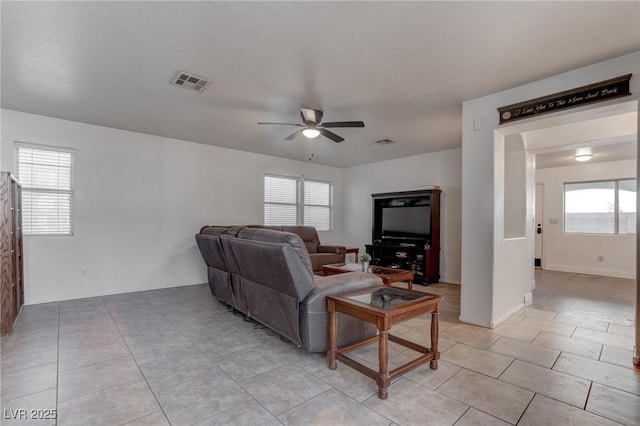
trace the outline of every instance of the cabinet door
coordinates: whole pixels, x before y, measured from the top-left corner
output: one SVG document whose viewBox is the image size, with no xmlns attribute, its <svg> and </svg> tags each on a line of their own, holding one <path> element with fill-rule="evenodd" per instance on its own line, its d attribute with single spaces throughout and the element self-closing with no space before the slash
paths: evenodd
<svg viewBox="0 0 640 426">
<path fill-rule="evenodd" d="M 24 286 L 23 263 L 23 250 L 22 227 L 22 194 L 21 187 L 17 184 L 13 184 L 13 191 L 14 212 L 13 219 L 13 235 L 15 255 L 14 272 L 15 290 L 14 288 L 15 305 L 14 314 L 17 315 L 24 303 Z"/>
<path fill-rule="evenodd" d="M 10 333 L 15 313 L 15 304 L 14 291 L 15 281 L 13 267 L 13 244 L 12 240 L 13 214 L 11 200 L 12 202 L 12 192 L 10 186 L 10 179 L 8 174 L 3 173 L 0 177 L 0 208 L 1 212 L 0 223 L 0 328 L 0 334 Z"/>
</svg>

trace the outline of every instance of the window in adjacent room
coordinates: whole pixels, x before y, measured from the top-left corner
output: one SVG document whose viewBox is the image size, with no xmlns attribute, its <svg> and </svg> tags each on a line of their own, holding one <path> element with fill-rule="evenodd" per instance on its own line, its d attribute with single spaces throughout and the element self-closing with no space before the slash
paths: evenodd
<svg viewBox="0 0 640 426">
<path fill-rule="evenodd" d="M 74 159 L 76 151 L 71 149 L 22 143 L 15 143 L 15 172 L 22 185 L 22 203 L 23 231 L 25 235 L 73 235 L 74 172 Z"/>
<path fill-rule="evenodd" d="M 590 182 L 566 183 L 564 188 L 565 214 L 564 226 L 567 233 L 618 234 L 631 234 L 636 232 L 635 222 L 636 212 L 636 179 L 624 179 L 622 180 L 614 180 Z"/>
<path fill-rule="evenodd" d="M 331 229 L 332 211 L 332 183 L 328 182 L 293 177 L 266 175 L 264 179 L 264 225 L 302 225 L 313 226 L 320 231 L 326 231 Z"/>
</svg>

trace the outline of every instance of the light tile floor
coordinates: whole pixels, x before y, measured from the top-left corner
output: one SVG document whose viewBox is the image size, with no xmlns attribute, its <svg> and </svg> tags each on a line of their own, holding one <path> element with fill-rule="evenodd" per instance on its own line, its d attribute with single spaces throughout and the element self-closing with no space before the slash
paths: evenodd
<svg viewBox="0 0 640 426">
<path fill-rule="evenodd" d="M 336 371 L 329 370 L 323 354 L 310 354 L 280 340 L 275 334 L 233 315 L 210 295 L 207 285 L 199 285 L 46 304 L 26 306 L 13 335 L 1 338 L 1 424 L 53 425 L 326 425 L 562 425 L 640 425 L 640 375 L 631 367 L 632 326 L 624 316 L 622 323 L 608 321 L 615 313 L 590 318 L 577 316 L 573 299 L 571 312 L 555 312 L 538 304 L 515 315 L 493 331 L 459 322 L 459 286 L 439 284 L 420 289 L 445 295 L 440 327 L 442 359 L 436 372 L 424 366 L 393 381 L 387 401 L 378 399 L 375 382 L 341 363 Z M 392 332 L 425 344 L 429 342 L 429 317 L 420 317 L 396 326 Z M 391 367 L 402 364 L 414 356 L 411 351 L 391 343 Z M 362 362 L 375 368 L 377 349 L 365 348 L 353 353 Z M 580 277 L 570 276 L 574 285 Z"/>
</svg>

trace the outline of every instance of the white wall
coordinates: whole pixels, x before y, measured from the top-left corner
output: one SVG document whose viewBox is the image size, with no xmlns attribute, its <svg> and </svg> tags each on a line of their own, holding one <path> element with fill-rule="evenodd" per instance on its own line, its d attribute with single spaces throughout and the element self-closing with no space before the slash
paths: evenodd
<svg viewBox="0 0 640 426">
<path fill-rule="evenodd" d="M 335 182 L 335 231 L 320 233 L 321 242 L 331 243 L 340 242 L 342 185 L 342 170 L 335 168 L 132 132 L 6 110 L 2 110 L 2 170 L 13 170 L 13 142 L 18 141 L 75 148 L 78 152 L 75 167 L 75 231 L 72 237 L 26 236 L 24 242 L 26 303 L 29 304 L 179 285 L 186 285 L 206 282 L 205 267 L 195 244 L 194 235 L 205 224 L 238 224 L 263 223 L 263 174 L 268 173 L 314 178 Z M 81 275 L 81 269 L 86 269 L 86 275 Z"/>
<path fill-rule="evenodd" d="M 527 208 L 526 199 L 527 192 L 526 181 L 526 155 L 521 135 L 512 135 L 505 138 L 504 147 L 504 218 L 504 238 L 518 238 L 525 237 L 527 224 L 526 219 Z"/>
<path fill-rule="evenodd" d="M 526 293 L 521 294 L 520 301 L 500 297 L 506 292 L 505 285 L 515 285 L 523 292 L 530 286 L 528 282 L 515 283 L 496 279 L 496 277 L 515 276 L 524 281 L 529 281 L 531 264 L 527 261 L 514 262 L 513 259 L 500 257 L 496 250 L 503 223 L 496 223 L 500 203 L 495 199 L 499 175 L 495 172 L 497 167 L 502 171 L 505 164 L 496 164 L 496 149 L 500 146 L 497 142 L 500 138 L 534 129 L 542 120 L 549 126 L 564 124 L 569 120 L 594 119 L 603 108 L 626 104 L 637 103 L 640 82 L 639 78 L 632 78 L 630 84 L 632 96 L 523 120 L 500 128 L 497 108 L 530 99 L 575 88 L 630 73 L 636 76 L 640 73 L 640 51 L 617 58 L 585 67 L 549 78 L 463 103 L 462 142 L 462 222 L 461 319 L 480 325 L 494 325 L 508 313 L 518 308 Z M 517 248 L 519 259 L 525 259 L 532 243 L 528 242 Z M 478 129 L 474 124 L 474 120 L 484 124 Z M 618 113 L 629 111 L 622 107 Z"/>
<path fill-rule="evenodd" d="M 532 192 L 535 187 L 535 174 L 534 155 L 524 151 L 522 138 L 518 135 L 500 136 L 496 138 L 495 150 L 494 189 L 494 231 L 495 229 L 493 268 L 494 273 L 493 280 L 494 289 L 500 289 L 493 294 L 492 313 L 492 321 L 487 325 L 494 327 L 514 313 L 524 307 L 524 296 L 531 292 L 534 285 L 533 276 L 533 246 L 528 239 L 533 237 L 534 203 Z M 501 267 L 502 265 L 530 265 L 526 268 Z M 466 318 L 461 312 L 461 319 L 466 322 Z"/>
<path fill-rule="evenodd" d="M 344 169 L 344 212 L 343 243 L 364 249 L 364 245 L 372 243 L 372 201 L 371 194 L 378 193 L 417 190 L 436 185 L 441 186 L 441 245 L 440 268 L 441 281 L 451 283 L 460 283 L 460 246 L 461 236 L 460 232 L 461 204 L 461 148 L 352 167 Z"/>
<path fill-rule="evenodd" d="M 636 159 L 630 160 L 591 164 L 587 163 L 573 166 L 538 169 L 536 173 L 536 183 L 543 184 L 543 264 L 543 268 L 549 270 L 580 273 L 635 279 L 635 235 L 625 235 L 567 234 L 563 232 L 563 191 L 565 182 L 574 182 L 626 178 L 636 178 Z M 604 262 L 597 261 L 598 256 L 604 256 Z M 558 223 L 550 223 L 554 218 Z"/>
</svg>

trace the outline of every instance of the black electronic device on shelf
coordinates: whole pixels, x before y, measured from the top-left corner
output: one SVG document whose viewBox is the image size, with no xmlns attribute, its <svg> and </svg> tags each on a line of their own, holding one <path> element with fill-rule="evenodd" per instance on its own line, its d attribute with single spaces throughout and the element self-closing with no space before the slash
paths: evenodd
<svg viewBox="0 0 640 426">
<path fill-rule="evenodd" d="M 371 264 L 381 266 L 410 270 L 414 273 L 414 283 L 425 284 L 439 282 L 440 222 L 440 189 L 376 194 L 372 194 L 373 202 L 373 223 L 372 238 L 373 244 L 366 246 L 366 251 L 372 258 Z"/>
</svg>

